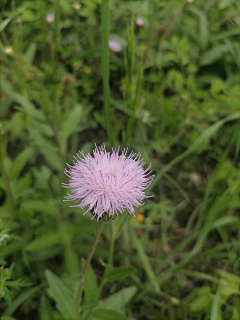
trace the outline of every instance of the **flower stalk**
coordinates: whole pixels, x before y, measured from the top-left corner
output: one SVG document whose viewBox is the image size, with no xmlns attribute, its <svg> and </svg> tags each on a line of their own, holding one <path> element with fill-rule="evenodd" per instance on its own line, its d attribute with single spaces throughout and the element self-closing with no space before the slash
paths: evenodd
<svg viewBox="0 0 240 320">
<path fill-rule="evenodd" d="M 102 231 L 104 225 L 104 221 L 99 221 L 98 224 L 94 237 L 93 241 L 86 260 L 82 276 L 79 287 L 77 300 L 77 304 L 76 319 L 79 320 L 80 318 L 80 311 L 82 298 L 82 294 L 86 277 L 88 269 L 89 266 L 93 255 L 95 250 Z"/>
<path fill-rule="evenodd" d="M 103 276 L 99 287 L 98 294 L 98 299 L 102 291 L 103 287 L 105 283 L 106 277 L 108 270 L 109 266 L 113 265 L 112 264 L 113 259 L 114 245 L 113 228 L 113 221 L 112 219 L 108 222 L 110 222 L 110 244 L 108 260 L 108 264 L 105 268 Z"/>
</svg>

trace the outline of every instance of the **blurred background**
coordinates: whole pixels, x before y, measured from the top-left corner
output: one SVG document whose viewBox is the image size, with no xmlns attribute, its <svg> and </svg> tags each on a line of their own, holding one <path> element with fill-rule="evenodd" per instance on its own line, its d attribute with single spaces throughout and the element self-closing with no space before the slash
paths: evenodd
<svg viewBox="0 0 240 320">
<path fill-rule="evenodd" d="M 101 0 L 83 0 L 79 2 L 68 0 L 0 0 L 1 15 L 0 30 L 1 71 L 0 112 L 0 266 L 0 312 L 3 320 L 67 319 L 56 304 L 56 297 L 50 289 L 51 285 L 46 269 L 54 273 L 64 286 L 65 298 L 75 299 L 83 264 L 89 250 L 97 223 L 89 213 L 83 216 L 84 210 L 70 207 L 63 199 L 67 192 L 60 184 L 68 180 L 63 174 L 66 163 L 72 164 L 73 157 L 79 149 L 91 153 L 95 146 L 105 143 L 108 151 L 115 146 L 141 152 L 147 164 L 151 163 L 156 177 L 146 193 L 154 196 L 140 209 L 136 209 L 135 218 L 126 212 L 115 221 L 114 228 L 115 247 L 113 267 L 134 266 L 134 272 L 110 279 L 100 293 L 101 308 L 109 311 L 100 316 L 98 312 L 98 288 L 108 256 L 109 242 L 109 225 L 105 226 L 88 274 L 84 295 L 84 313 L 82 319 L 133 319 L 166 320 L 183 319 L 240 320 L 240 169 L 240 2 L 233 0 L 176 0 L 110 1 L 110 66 L 111 118 L 114 146 L 108 144 L 103 106 L 103 96 L 101 70 Z M 111 316 L 111 310 L 119 311 L 120 316 Z"/>
</svg>

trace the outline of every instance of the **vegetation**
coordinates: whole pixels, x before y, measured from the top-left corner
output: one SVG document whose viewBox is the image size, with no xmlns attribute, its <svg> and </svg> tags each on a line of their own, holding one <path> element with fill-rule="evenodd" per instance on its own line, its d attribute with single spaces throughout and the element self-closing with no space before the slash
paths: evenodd
<svg viewBox="0 0 240 320">
<path fill-rule="evenodd" d="M 97 224 L 90 214 L 82 215 L 86 210 L 70 207 L 63 199 L 67 191 L 60 185 L 68 179 L 64 175 L 65 163 L 71 163 L 77 151 L 92 152 L 94 145 L 106 144 L 107 149 L 118 146 L 141 153 L 147 164 L 151 162 L 156 176 L 147 192 L 153 195 L 140 210 L 136 208 L 135 218 L 126 212 L 113 221 L 114 253 L 113 266 L 108 265 L 110 235 L 109 224 L 105 225 L 85 281 L 81 319 L 196 320 L 240 320 L 240 314 L 240 105 L 240 2 L 231 0 L 195 1 L 144 0 L 140 1 L 110 0 L 110 38 L 118 41 L 122 48 L 119 52 L 110 51 L 110 97 L 103 89 L 102 79 L 107 77 L 108 59 L 103 60 L 107 50 L 101 50 L 101 0 L 83 0 L 79 3 L 71 0 L 10 0 L 0 0 L 2 20 L 0 24 L 1 75 L 0 110 L 0 266 L 0 319 L 76 320 L 76 301 L 81 275 Z M 136 25 L 136 17 L 144 17 L 143 25 Z M 102 283 L 105 268 L 109 269 Z M 109 98 L 110 115 L 107 102 Z"/>
</svg>

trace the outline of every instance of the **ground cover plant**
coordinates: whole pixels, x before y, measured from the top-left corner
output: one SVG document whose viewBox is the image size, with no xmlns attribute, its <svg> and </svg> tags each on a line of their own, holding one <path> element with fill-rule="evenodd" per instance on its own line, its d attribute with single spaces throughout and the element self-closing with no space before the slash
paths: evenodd
<svg viewBox="0 0 240 320">
<path fill-rule="evenodd" d="M 240 2 L 231 0 L 209 1 L 198 0 L 188 1 L 138 1 L 110 0 L 109 38 L 103 31 L 102 17 L 104 0 L 69 1 L 65 0 L 10 1 L 0 0 L 1 15 L 0 30 L 1 70 L 0 147 L 0 315 L 2 320 L 20 319 L 76 319 L 76 308 L 79 283 L 98 222 L 84 209 L 70 207 L 63 199 L 67 192 L 60 184 L 69 182 L 63 170 L 79 149 L 89 153 L 104 142 L 108 151 L 113 147 L 127 148 L 141 153 L 147 164 L 151 163 L 155 176 L 146 193 L 154 198 L 147 199 L 143 207 L 135 208 L 135 218 L 126 211 L 111 223 L 105 224 L 86 277 L 81 305 L 81 319 L 134 319 L 167 320 L 183 319 L 240 320 L 240 198 L 240 160 Z M 110 95 L 108 91 L 108 67 L 110 67 Z M 110 49 L 106 51 L 106 44 L 110 38 Z"/>
</svg>

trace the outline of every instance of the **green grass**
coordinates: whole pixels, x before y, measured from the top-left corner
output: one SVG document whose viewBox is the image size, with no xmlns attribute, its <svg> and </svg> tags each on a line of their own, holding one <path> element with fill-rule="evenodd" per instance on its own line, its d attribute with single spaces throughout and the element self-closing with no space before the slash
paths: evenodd
<svg viewBox="0 0 240 320">
<path fill-rule="evenodd" d="M 88 214 L 83 217 L 84 210 L 68 207 L 69 203 L 62 202 L 66 191 L 60 185 L 68 179 L 63 174 L 65 163 L 72 163 L 73 156 L 77 151 L 92 152 L 94 145 L 106 144 L 108 150 L 115 146 L 141 152 L 147 164 L 151 162 L 156 176 L 147 193 L 154 194 L 141 209 L 136 209 L 136 220 L 126 212 L 112 223 L 114 246 L 113 267 L 99 289 L 105 267 L 109 266 L 110 226 L 106 224 L 86 278 L 81 319 L 198 320 L 240 320 L 240 306 L 239 290 L 240 280 L 240 169 L 239 155 L 240 145 L 240 35 L 240 4 L 236 1 L 152 1 L 110 1 L 109 22 L 101 26 L 101 16 L 109 12 L 101 10 L 101 0 L 81 1 L 79 8 L 74 1 L 27 1 L 1 0 L 0 47 L 1 86 L 0 97 L 0 240 L 0 291 L 2 319 L 74 319 L 77 293 L 84 262 L 91 244 L 97 222 Z M 108 50 L 108 36 L 119 41 L 124 49 L 117 53 Z M 46 23 L 46 14 L 55 10 L 55 22 Z M 138 15 L 145 18 L 145 25 L 139 28 L 134 21 Z"/>
</svg>

